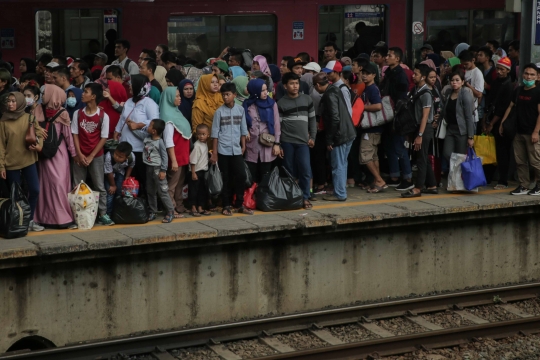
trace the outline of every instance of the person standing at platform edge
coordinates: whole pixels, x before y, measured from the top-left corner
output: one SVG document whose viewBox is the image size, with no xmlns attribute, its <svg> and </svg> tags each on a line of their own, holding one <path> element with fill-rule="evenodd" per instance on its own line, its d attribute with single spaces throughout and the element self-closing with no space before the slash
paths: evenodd
<svg viewBox="0 0 540 360">
<path fill-rule="evenodd" d="M 523 86 L 518 87 L 513 93 L 512 97 L 512 101 L 506 111 L 499 128 L 500 135 L 504 137 L 503 124 L 507 119 L 513 106 L 516 106 L 516 134 L 513 141 L 514 151 L 518 176 L 520 184 L 516 189 L 511 192 L 512 195 L 523 195 L 527 194 L 531 195 L 540 196 L 540 191 L 538 181 L 540 181 L 540 145 L 539 141 L 540 125 L 540 88 L 536 86 L 536 82 L 539 70 L 535 64 L 531 63 L 523 67 Z M 535 176 L 534 182 L 537 182 L 534 188 L 529 191 L 530 181 L 529 166 L 533 168 Z"/>
<path fill-rule="evenodd" d="M 282 83 L 286 91 L 285 95 L 278 101 L 278 107 L 281 125 L 281 145 L 283 152 L 284 160 L 283 162 L 286 169 L 292 176 L 298 179 L 298 183 L 303 193 L 304 203 L 304 208 L 309 209 L 313 207 L 309 200 L 311 196 L 310 191 L 310 181 L 312 176 L 311 172 L 309 148 L 313 148 L 317 132 L 317 125 L 314 106 L 311 96 L 300 93 L 300 76 L 294 73 L 290 72 L 284 74 L 282 78 Z"/>
<path fill-rule="evenodd" d="M 427 89 L 426 79 L 430 71 L 430 66 L 423 64 L 415 65 L 414 75 L 413 79 L 416 85 L 415 93 L 424 92 L 414 103 L 414 112 L 418 128 L 413 143 L 414 147 L 414 151 L 417 151 L 417 162 L 418 172 L 415 187 L 407 192 L 401 194 L 403 198 L 420 197 L 422 192 L 438 194 L 436 179 L 428 157 L 430 144 L 433 139 L 434 134 L 434 130 L 431 124 L 433 121 L 433 114 L 432 107 L 433 101 L 431 93 L 425 89 Z M 426 184 L 427 190 L 423 189 Z"/>
<path fill-rule="evenodd" d="M 118 59 L 114 61 L 113 60 L 112 65 L 118 65 L 124 69 L 130 75 L 134 75 L 139 74 L 139 68 L 136 62 L 128 58 L 127 54 L 130 49 L 130 43 L 126 40 L 120 39 L 115 41 L 115 55 Z"/>
<path fill-rule="evenodd" d="M 320 102 L 321 114 L 326 132 L 326 141 L 327 149 L 330 153 L 332 173 L 332 179 L 334 187 L 334 193 L 331 195 L 325 195 L 322 200 L 333 201 L 345 201 L 347 198 L 346 184 L 347 180 L 347 158 L 356 134 L 348 107 L 342 92 L 338 86 L 330 86 L 328 76 L 324 73 L 319 73 L 313 77 L 314 89 L 323 95 Z"/>
</svg>

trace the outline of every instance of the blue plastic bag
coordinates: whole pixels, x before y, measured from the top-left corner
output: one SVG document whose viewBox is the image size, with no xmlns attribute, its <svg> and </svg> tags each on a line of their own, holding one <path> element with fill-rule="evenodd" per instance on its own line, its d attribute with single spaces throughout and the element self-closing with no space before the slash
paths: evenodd
<svg viewBox="0 0 540 360">
<path fill-rule="evenodd" d="M 481 159 L 477 156 L 473 148 L 469 148 L 466 160 L 461 164 L 462 173 L 462 177 L 465 188 L 470 191 L 478 187 L 487 185 L 486 177 L 483 170 L 482 163 Z"/>
</svg>

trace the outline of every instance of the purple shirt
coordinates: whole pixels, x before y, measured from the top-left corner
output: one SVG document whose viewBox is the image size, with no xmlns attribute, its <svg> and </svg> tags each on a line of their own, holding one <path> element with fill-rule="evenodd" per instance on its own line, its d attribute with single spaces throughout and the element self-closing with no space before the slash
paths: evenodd
<svg viewBox="0 0 540 360">
<path fill-rule="evenodd" d="M 272 154 L 273 147 L 269 147 L 259 144 L 259 134 L 268 133 L 267 124 L 260 121 L 259 115 L 255 103 L 248 108 L 248 112 L 252 119 L 252 125 L 250 129 L 248 129 L 250 134 L 250 141 L 246 141 L 246 153 L 245 160 L 253 163 L 257 163 L 260 157 L 260 162 L 271 162 L 277 157 Z M 281 129 L 280 125 L 279 112 L 276 102 L 273 107 L 274 115 L 274 132 L 275 140 L 278 144 L 280 141 Z"/>
</svg>

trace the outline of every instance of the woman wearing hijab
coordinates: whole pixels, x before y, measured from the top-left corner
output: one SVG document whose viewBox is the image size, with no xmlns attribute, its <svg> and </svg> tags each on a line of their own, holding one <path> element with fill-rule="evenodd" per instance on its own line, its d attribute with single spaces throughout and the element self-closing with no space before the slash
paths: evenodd
<svg viewBox="0 0 540 360">
<path fill-rule="evenodd" d="M 164 120 L 166 124 L 163 136 L 169 157 L 169 162 L 167 174 L 169 192 L 175 211 L 174 218 L 180 218 L 185 217 L 181 214 L 186 212 L 183 202 L 183 198 L 182 191 L 184 186 L 187 169 L 189 162 L 190 140 L 192 135 L 190 124 L 179 109 L 181 102 L 181 97 L 179 88 L 175 87 L 168 87 L 162 94 L 159 108 L 160 112 L 160 118 Z"/>
<path fill-rule="evenodd" d="M 168 86 L 170 86 L 177 87 L 180 83 L 181 81 L 185 79 L 183 75 L 178 69 L 173 68 L 167 72 L 166 75 L 166 81 Z"/>
<path fill-rule="evenodd" d="M 159 83 L 163 91 L 164 90 L 168 87 L 168 85 L 166 79 L 166 75 L 168 72 L 169 71 L 162 66 L 157 66 L 155 71 L 154 73 L 154 77 Z"/>
<path fill-rule="evenodd" d="M 231 66 L 230 68 L 229 66 L 229 71 L 231 74 L 231 78 L 233 79 L 239 76 L 242 76 L 247 77 L 247 73 L 239 66 Z"/>
<path fill-rule="evenodd" d="M 21 58 L 20 63 L 19 69 L 21 73 L 21 77 L 27 74 L 32 74 L 36 73 L 36 61 L 30 58 Z"/>
<path fill-rule="evenodd" d="M 118 82 L 114 81 L 107 81 L 107 88 L 103 91 L 104 99 L 99 104 L 103 109 L 109 118 L 109 135 L 108 139 L 113 139 L 116 126 L 119 121 L 121 112 L 117 111 L 122 108 L 123 109 L 122 105 L 128 100 L 127 94 L 123 85 Z"/>
<path fill-rule="evenodd" d="M 145 127 L 154 119 L 159 119 L 159 110 L 158 105 L 147 95 L 150 93 L 151 85 L 148 78 L 143 75 L 138 74 L 131 76 L 133 97 L 127 100 L 115 130 L 114 139 L 120 142 L 126 141 L 132 145 L 134 156 L 135 154 L 136 164 L 132 172 L 140 184 L 139 191 L 139 196 L 142 197 L 146 195 L 146 170 L 142 159 L 143 145 L 143 141 L 136 137 L 131 130 L 141 129 Z"/>
<path fill-rule="evenodd" d="M 456 57 L 459 57 L 459 55 L 462 51 L 467 50 L 469 49 L 469 45 L 466 43 L 461 43 L 457 45 L 454 52 Z"/>
<path fill-rule="evenodd" d="M 272 163 L 280 152 L 280 147 L 279 145 L 281 132 L 278 108 L 276 102 L 268 96 L 267 86 L 264 80 L 260 79 L 253 79 L 246 85 L 250 96 L 242 103 L 245 110 L 247 124 L 251 138 L 246 143 L 246 154 L 245 159 L 252 176 L 254 182 L 258 183 L 262 180 L 263 175 L 270 172 L 272 167 Z M 270 147 L 262 145 L 259 141 L 259 135 L 268 133 L 275 136 L 275 145 Z"/>
<path fill-rule="evenodd" d="M 197 126 L 201 124 L 206 124 L 211 130 L 213 121 L 214 114 L 219 107 L 224 103 L 221 95 L 219 92 L 219 84 L 218 77 L 214 74 L 208 74 L 201 76 L 198 89 L 197 88 L 196 98 L 193 104 L 192 115 L 192 133 L 196 133 Z M 208 147 L 210 151 L 212 148 L 212 142 L 208 142 Z"/>
<path fill-rule="evenodd" d="M 75 87 L 72 87 L 67 89 L 66 109 L 69 115 L 70 119 L 72 119 L 74 113 L 78 110 L 83 108 L 84 107 L 84 103 L 82 102 L 82 98 L 83 90 L 80 89 Z"/>
<path fill-rule="evenodd" d="M 38 159 L 38 152 L 41 150 L 43 141 L 43 131 L 40 127 L 34 116 L 26 113 L 25 109 L 27 105 L 25 97 L 21 92 L 10 92 L 7 97 L 4 107 L 5 111 L 0 119 L 0 175 L 3 179 L 7 179 L 9 188 L 14 183 L 21 184 L 21 174 L 27 183 L 29 194 L 28 200 L 31 208 L 31 218 L 29 229 L 32 231 L 43 231 L 43 227 L 34 222 L 34 216 L 39 194 L 39 181 L 36 163 Z M 25 139 L 28 128 L 31 121 L 35 129 L 38 143 L 27 148 Z"/>
<path fill-rule="evenodd" d="M 246 89 L 249 81 L 250 79 L 246 76 L 238 76 L 232 80 L 232 82 L 236 87 L 237 94 L 235 98 L 235 103 L 241 107 L 244 101 L 244 100 L 248 98 L 248 94 Z"/>
<path fill-rule="evenodd" d="M 188 79 L 183 79 L 180 83 L 178 87 L 179 91 L 180 91 L 181 101 L 179 109 L 184 116 L 188 121 L 191 127 L 192 121 L 192 113 L 193 105 L 195 98 L 195 93 L 194 86 L 192 81 Z"/>
<path fill-rule="evenodd" d="M 76 228 L 68 199 L 66 195 L 71 189 L 70 166 L 70 158 L 75 157 L 76 153 L 70 127 L 70 117 L 68 113 L 62 106 L 66 99 L 66 93 L 59 86 L 46 84 L 42 99 L 42 104 L 45 109 L 45 115 L 40 105 L 35 110 L 35 117 L 41 122 L 50 119 L 59 114 L 50 126 L 54 126 L 58 135 L 62 140 L 54 157 L 40 159 L 38 172 L 40 181 L 40 191 L 35 216 L 36 222 L 47 227 L 62 228 Z"/>
</svg>

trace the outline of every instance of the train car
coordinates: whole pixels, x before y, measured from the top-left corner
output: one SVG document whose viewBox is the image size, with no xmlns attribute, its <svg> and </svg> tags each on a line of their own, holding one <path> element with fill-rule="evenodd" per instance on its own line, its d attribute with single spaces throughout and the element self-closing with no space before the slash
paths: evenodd
<svg viewBox="0 0 540 360">
<path fill-rule="evenodd" d="M 203 60 L 217 55 L 227 46 L 251 49 L 254 54 L 269 54 L 276 63 L 280 57 L 305 51 L 315 57 L 327 40 L 332 40 L 348 55 L 358 55 L 353 51 L 358 34 L 356 30 L 362 21 L 362 39 L 369 38 L 370 45 L 382 40 L 393 46 L 400 46 L 410 52 L 412 48 L 411 35 L 412 13 L 416 0 L 331 0 L 315 2 L 305 0 L 252 2 L 244 0 L 223 2 L 213 1 L 181 2 L 170 0 L 122 0 L 110 2 L 100 1 L 85 2 L 52 0 L 47 2 L 32 0 L 0 0 L 5 5 L 0 17 L 2 36 L 1 49 L 5 59 L 14 62 L 25 56 L 37 56 L 45 52 L 79 57 L 101 50 L 107 42 L 105 35 L 109 29 L 117 30 L 118 37 L 129 39 L 132 48 L 128 56 L 135 59 L 142 48 L 165 42 L 173 50 Z M 436 43 L 438 48 L 444 50 L 460 42 L 480 45 L 490 38 L 505 43 L 519 36 L 517 14 L 504 12 L 505 0 L 478 0 L 473 3 L 463 0 L 449 2 L 426 0 L 422 8 L 425 30 L 420 36 Z"/>
</svg>

